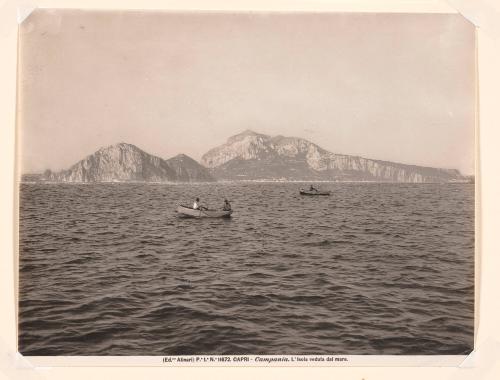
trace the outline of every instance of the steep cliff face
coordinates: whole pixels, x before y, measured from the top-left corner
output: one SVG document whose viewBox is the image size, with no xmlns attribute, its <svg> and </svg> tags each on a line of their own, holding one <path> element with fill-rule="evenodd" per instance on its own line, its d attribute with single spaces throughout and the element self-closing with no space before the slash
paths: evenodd
<svg viewBox="0 0 500 380">
<path fill-rule="evenodd" d="M 468 181 L 456 170 L 433 168 L 401 164 L 332 153 L 304 139 L 291 137 L 277 136 L 273 137 L 248 130 L 240 134 L 230 137 L 226 143 L 207 152 L 202 158 L 203 166 L 189 157 L 182 154 L 167 160 L 151 155 L 130 144 L 122 143 L 100 149 L 68 169 L 55 173 L 48 170 L 44 174 L 30 177 L 34 180 L 72 182 L 124 182 L 128 181 L 151 182 L 209 182 L 217 179 L 230 180 L 308 180 L 370 181 L 407 182 L 419 183 L 432 182 Z"/>
<path fill-rule="evenodd" d="M 189 164 L 189 169 L 184 169 L 181 162 L 176 162 L 171 167 L 168 162 L 158 157 L 148 154 L 132 144 L 121 143 L 100 149 L 96 152 L 80 161 L 67 170 L 55 173 L 48 171 L 44 173 L 43 179 L 51 181 L 74 182 L 123 182 L 132 181 L 147 182 L 200 181 L 213 180 L 207 170 L 193 160 Z M 203 174 L 202 178 L 197 178 L 196 173 Z M 199 166 L 198 172 L 194 168 L 195 164 Z"/>
<path fill-rule="evenodd" d="M 202 158 L 202 164 L 210 168 L 214 168 L 222 165 L 234 159 L 247 160 L 263 158 L 272 155 L 272 150 L 269 144 L 269 136 L 259 134 L 249 130 L 247 130 L 242 133 L 231 137 L 227 141 L 227 143 L 208 151 Z"/>
<path fill-rule="evenodd" d="M 211 169 L 216 178 L 229 180 L 242 179 L 254 180 L 259 179 L 312 180 L 354 180 L 402 182 L 446 182 L 464 179 L 457 170 L 430 168 L 369 159 L 355 156 L 334 154 L 304 139 L 291 137 L 277 136 L 271 137 L 248 130 L 229 138 L 226 143 L 207 152 L 202 158 L 202 164 Z"/>
</svg>

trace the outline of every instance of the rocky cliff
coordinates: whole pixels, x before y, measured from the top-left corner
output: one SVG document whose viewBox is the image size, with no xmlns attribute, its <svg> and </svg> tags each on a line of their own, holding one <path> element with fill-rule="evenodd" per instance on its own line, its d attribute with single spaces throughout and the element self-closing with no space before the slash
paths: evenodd
<svg viewBox="0 0 500 380">
<path fill-rule="evenodd" d="M 55 173 L 48 170 L 42 175 L 24 175 L 24 180 L 40 181 L 85 182 L 124 182 L 128 181 L 147 182 L 209 182 L 217 179 L 228 180 L 273 180 L 338 181 L 376 181 L 417 183 L 434 182 L 465 182 L 470 181 L 456 170 L 425 167 L 370 159 L 356 156 L 336 154 L 328 151 L 304 139 L 292 137 L 270 136 L 247 130 L 228 139 L 226 143 L 207 152 L 202 158 L 203 166 L 188 156 L 181 154 L 167 160 L 148 154 L 132 144 L 122 143 L 102 148 L 65 170 Z"/>
<path fill-rule="evenodd" d="M 226 143 L 207 152 L 202 158 L 202 164 L 211 169 L 214 176 L 219 179 L 232 180 L 249 180 L 264 179 L 287 180 L 319 180 L 364 181 L 413 182 L 411 183 L 460 181 L 465 179 L 457 170 L 425 167 L 375 160 L 354 156 L 336 154 L 325 150 L 315 144 L 301 138 L 278 136 L 269 136 L 248 130 L 229 138 Z"/>
<path fill-rule="evenodd" d="M 54 173 L 46 170 L 41 179 L 48 181 L 75 182 L 189 182 L 196 182 L 215 181 L 206 168 L 205 168 L 186 156 L 181 159 L 175 157 L 170 160 L 165 160 L 147 153 L 132 144 L 121 143 L 100 149 L 96 152 L 73 165 L 69 169 Z"/>
</svg>

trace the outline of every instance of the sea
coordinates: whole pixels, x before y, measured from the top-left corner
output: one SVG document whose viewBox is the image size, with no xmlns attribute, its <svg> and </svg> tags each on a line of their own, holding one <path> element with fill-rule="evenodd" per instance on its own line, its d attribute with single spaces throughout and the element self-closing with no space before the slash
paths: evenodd
<svg viewBox="0 0 500 380">
<path fill-rule="evenodd" d="M 300 196 L 299 187 L 309 187 L 306 183 L 230 182 L 205 184 L 166 184 L 118 183 L 72 184 L 24 183 L 20 184 L 18 341 L 21 354 L 32 356 L 75 355 L 344 355 L 444 355 L 467 354 L 474 348 L 474 184 L 322 183 L 319 188 L 332 191 L 330 196 Z M 181 219 L 176 212 L 178 204 L 191 204 L 197 196 L 206 207 L 221 208 L 226 197 L 235 211 L 230 219 Z"/>
</svg>

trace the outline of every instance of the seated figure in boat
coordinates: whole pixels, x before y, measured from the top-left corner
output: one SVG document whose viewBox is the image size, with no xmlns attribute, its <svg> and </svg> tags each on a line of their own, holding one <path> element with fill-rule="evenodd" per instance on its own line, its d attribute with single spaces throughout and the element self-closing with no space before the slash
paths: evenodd
<svg viewBox="0 0 500 380">
<path fill-rule="evenodd" d="M 208 208 L 204 206 L 201 205 L 199 197 L 198 199 L 197 197 L 193 205 L 193 209 L 196 210 L 208 210 Z"/>
<path fill-rule="evenodd" d="M 225 211 L 229 211 L 231 210 L 231 206 L 228 200 L 226 199 L 225 198 L 224 203 L 223 210 Z"/>
<path fill-rule="evenodd" d="M 198 210 L 196 209 L 201 209 L 200 201 L 199 198 L 196 198 L 196 199 L 193 205 L 193 209 Z"/>
<path fill-rule="evenodd" d="M 314 185 L 310 185 L 310 187 L 309 191 L 319 191 L 317 189 L 312 186 Z"/>
</svg>

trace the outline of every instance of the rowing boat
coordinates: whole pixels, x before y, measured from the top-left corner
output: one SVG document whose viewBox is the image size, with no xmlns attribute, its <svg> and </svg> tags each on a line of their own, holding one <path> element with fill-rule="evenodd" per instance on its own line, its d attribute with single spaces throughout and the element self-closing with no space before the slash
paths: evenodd
<svg viewBox="0 0 500 380">
<path fill-rule="evenodd" d="M 182 205 L 179 205 L 177 211 L 178 215 L 183 217 L 202 218 L 202 217 L 211 218 L 219 218 L 230 217 L 232 213 L 232 210 L 222 210 L 200 209 L 194 209 L 190 207 Z"/>
<path fill-rule="evenodd" d="M 330 195 L 330 191 L 326 191 L 312 190 L 314 191 L 308 190 L 300 189 L 300 194 L 303 195 Z"/>
</svg>

